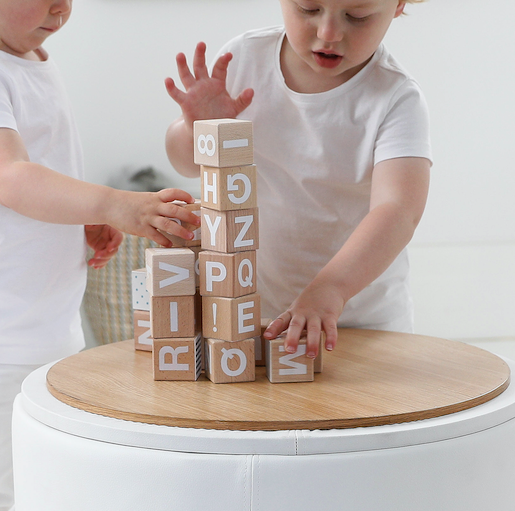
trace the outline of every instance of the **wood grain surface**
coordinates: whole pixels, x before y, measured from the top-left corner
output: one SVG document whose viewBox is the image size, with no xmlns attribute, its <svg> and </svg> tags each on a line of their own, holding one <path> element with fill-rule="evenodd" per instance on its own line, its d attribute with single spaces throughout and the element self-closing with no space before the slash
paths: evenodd
<svg viewBox="0 0 515 511">
<path fill-rule="evenodd" d="M 213 384 L 202 375 L 197 382 L 153 381 L 151 353 L 134 351 L 132 339 L 87 350 L 56 363 L 48 372 L 47 385 L 53 396 L 69 405 L 90 412 L 120 419 L 153 424 L 194 428 L 237 430 L 329 429 L 374 426 L 432 418 L 474 407 L 499 395 L 510 383 L 510 369 L 504 361 L 491 353 L 463 343 L 424 336 L 367 330 L 341 329 L 336 349 L 324 355 L 324 372 L 315 376 L 315 382 L 271 384 L 266 377 L 264 366 L 256 368 L 256 381 L 247 383 Z"/>
</svg>

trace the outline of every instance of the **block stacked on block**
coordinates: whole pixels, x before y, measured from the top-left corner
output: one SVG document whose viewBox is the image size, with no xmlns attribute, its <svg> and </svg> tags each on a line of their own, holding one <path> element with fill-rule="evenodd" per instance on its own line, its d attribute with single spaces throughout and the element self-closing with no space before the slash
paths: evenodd
<svg viewBox="0 0 515 511">
<path fill-rule="evenodd" d="M 147 285 L 150 301 L 150 328 L 153 344 L 154 380 L 196 380 L 201 373 L 201 336 L 196 326 L 195 313 L 195 258 L 195 254 L 190 248 L 154 248 L 146 250 L 146 263 Z"/>
<path fill-rule="evenodd" d="M 194 162 L 200 165 L 201 191 L 201 252 L 199 256 L 200 278 L 200 293 L 202 297 L 202 330 L 205 341 L 206 363 L 206 374 L 211 381 L 218 383 L 253 381 L 255 377 L 255 338 L 260 336 L 261 330 L 260 298 L 256 288 L 256 251 L 259 246 L 259 233 L 256 182 L 256 168 L 253 162 L 252 122 L 232 119 L 221 119 L 194 122 Z"/>
</svg>

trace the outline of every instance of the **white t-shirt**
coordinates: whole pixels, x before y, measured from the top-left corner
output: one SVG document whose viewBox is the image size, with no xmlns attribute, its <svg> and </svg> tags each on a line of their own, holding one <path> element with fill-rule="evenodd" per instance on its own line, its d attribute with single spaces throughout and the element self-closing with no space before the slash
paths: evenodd
<svg viewBox="0 0 515 511">
<path fill-rule="evenodd" d="M 384 160 L 401 157 L 431 157 L 428 114 L 426 104 L 418 85 L 381 45 L 365 68 L 344 84 L 327 92 L 311 94 L 295 93 L 286 86 L 280 67 L 280 49 L 285 34 L 282 26 L 248 32 L 227 43 L 219 53 L 232 52 L 234 56 L 228 71 L 228 90 L 234 97 L 249 86 L 255 90 L 253 102 L 239 117 L 253 121 L 255 160 L 258 171 L 258 197 L 260 228 L 260 244 L 257 267 L 258 287 L 262 300 L 262 316 L 273 318 L 283 312 L 342 246 L 369 210 L 372 172 L 375 164 Z M 409 331 L 413 329 L 412 306 L 408 281 L 409 264 L 405 250 L 382 275 L 347 303 L 339 320 L 341 326 Z"/>
<path fill-rule="evenodd" d="M 85 345 L 79 311 L 86 283 L 85 239 L 83 226 L 49 224 L 30 219 L 0 205 L 0 364 L 43 364 L 77 352 Z M 21 59 L 0 50 L 0 127 L 19 131 L 31 160 L 71 177 L 83 179 L 82 153 L 69 102 L 56 67 L 52 60 L 37 62 Z"/>
</svg>

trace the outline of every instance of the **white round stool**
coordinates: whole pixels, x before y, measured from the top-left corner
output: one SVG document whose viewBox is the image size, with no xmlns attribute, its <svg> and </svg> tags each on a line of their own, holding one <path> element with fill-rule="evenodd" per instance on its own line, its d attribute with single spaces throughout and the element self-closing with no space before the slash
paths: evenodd
<svg viewBox="0 0 515 511">
<path fill-rule="evenodd" d="M 13 431 L 16 501 L 16 511 L 284 511 L 351 511 L 513 511 L 515 503 L 515 386 L 510 384 L 502 393 L 484 403 L 462 411 L 424 420 L 367 427 L 321 430 L 292 429 L 273 431 L 249 431 L 167 426 L 124 420 L 95 414 L 70 406 L 55 398 L 47 388 L 48 365 L 36 371 L 27 378 L 15 403 Z M 296 398 L 296 384 L 282 384 L 281 389 L 290 389 L 292 403 Z M 514 370 L 515 364 L 508 360 L 502 363 Z M 168 387 L 173 401 L 174 382 Z"/>
</svg>

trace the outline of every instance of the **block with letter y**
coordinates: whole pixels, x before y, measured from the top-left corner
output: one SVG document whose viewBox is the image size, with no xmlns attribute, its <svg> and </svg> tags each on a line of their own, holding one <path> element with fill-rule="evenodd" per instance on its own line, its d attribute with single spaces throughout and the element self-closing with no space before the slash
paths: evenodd
<svg viewBox="0 0 515 511">
<path fill-rule="evenodd" d="M 202 207 L 201 210 L 201 243 L 202 249 L 228 253 L 256 250 L 259 248 L 259 227 L 258 208 L 253 208 L 244 210 L 218 211 Z"/>
</svg>

